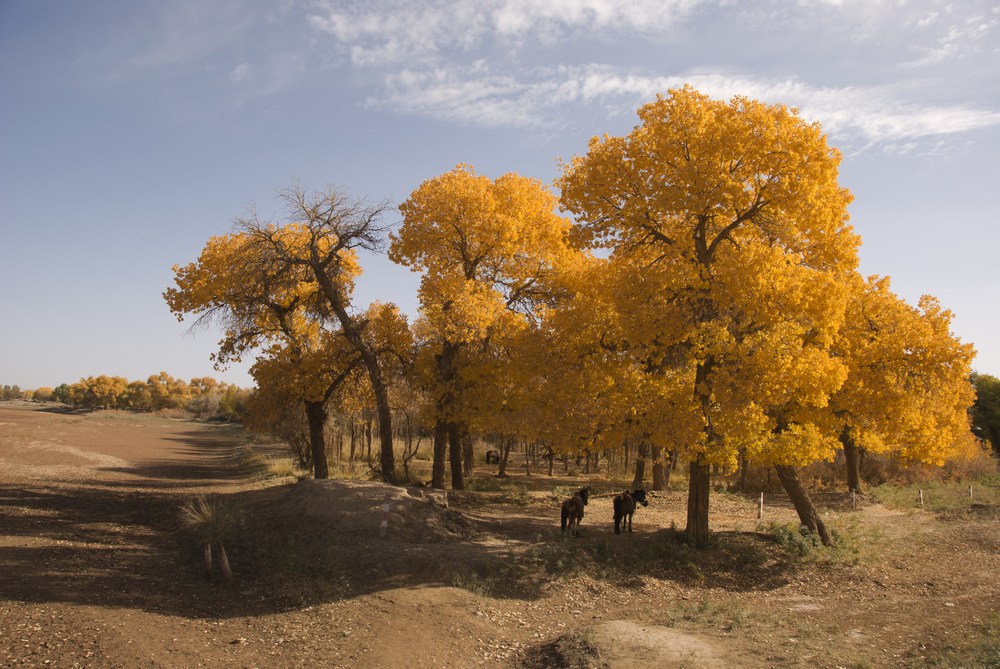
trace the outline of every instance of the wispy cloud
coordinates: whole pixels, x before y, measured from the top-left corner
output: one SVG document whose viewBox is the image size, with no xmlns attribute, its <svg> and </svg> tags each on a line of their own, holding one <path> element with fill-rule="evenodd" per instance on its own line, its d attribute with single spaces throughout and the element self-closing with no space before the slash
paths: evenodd
<svg viewBox="0 0 1000 669">
<path fill-rule="evenodd" d="M 252 17 L 242 10 L 238 3 L 228 0 L 206 4 L 193 0 L 180 0 L 176 2 L 157 4 L 151 18 L 144 15 L 134 16 L 127 12 L 121 18 L 122 25 L 111 40 L 95 53 L 97 67 L 101 69 L 106 80 L 111 83 L 138 81 L 167 72 L 185 72 L 198 63 L 207 63 L 244 38 L 253 22 Z"/>
<path fill-rule="evenodd" d="M 307 19 L 353 66 L 379 78 L 367 95 L 366 106 L 472 125 L 556 130 L 581 115 L 631 115 L 637 106 L 672 87 L 689 83 L 719 99 L 737 94 L 798 107 L 805 118 L 819 121 L 838 142 L 861 147 L 891 143 L 898 149 L 930 137 L 941 137 L 1000 124 L 1000 116 L 991 97 L 955 94 L 926 80 L 909 79 L 909 95 L 900 84 L 901 68 L 910 73 L 988 49 L 1000 23 L 1000 10 L 989 0 L 972 0 L 960 6 L 925 0 L 782 0 L 745 7 L 726 0 L 553 0 L 430 0 L 418 4 L 392 0 L 321 0 Z M 745 25 L 768 27 L 774 37 L 784 29 L 825 36 L 827 53 L 844 53 L 841 71 L 866 53 L 857 46 L 861 41 L 881 57 L 878 74 L 863 70 L 856 85 L 842 85 L 843 76 L 823 76 L 828 61 L 814 61 L 804 73 L 778 51 L 767 67 L 744 75 L 743 59 L 721 40 L 713 65 L 687 62 L 682 68 L 658 70 L 649 66 L 649 57 L 665 63 L 687 56 L 670 47 L 683 43 L 686 28 L 707 22 L 728 35 L 745 35 Z M 802 42 L 791 40 L 789 54 L 800 53 Z M 632 48 L 637 58 L 631 66 L 622 55 Z M 584 53 L 590 62 L 572 60 Z M 978 107 L 962 100 L 979 99 Z"/>
<path fill-rule="evenodd" d="M 973 48 L 995 29 L 999 11 L 993 0 L 965 0 L 961 3 L 943 4 L 937 0 L 778 0 L 766 3 L 735 3 L 730 0 L 571 0 L 431 0 L 415 3 L 396 0 L 318 0 L 306 17 L 311 26 L 331 38 L 356 67 L 372 67 L 440 63 L 456 53 L 467 54 L 489 49 L 517 49 L 556 44 L 567 39 L 590 38 L 597 40 L 672 39 L 699 17 L 708 17 L 713 25 L 741 26 L 745 29 L 817 30 L 839 36 L 847 45 L 861 42 L 888 43 L 898 46 L 901 58 L 944 59 Z"/>
<path fill-rule="evenodd" d="M 945 23 L 944 31 L 939 33 L 930 45 L 920 48 L 922 56 L 907 63 L 912 66 L 928 65 L 950 60 L 977 57 L 996 58 L 998 49 L 995 36 L 1000 32 L 1000 7 L 994 7 L 990 10 L 956 15 L 954 6 L 948 5 L 943 15 L 935 11 L 917 23 L 919 27 L 926 28 Z"/>
<path fill-rule="evenodd" d="M 638 105 L 687 82 L 711 96 L 725 100 L 737 94 L 796 107 L 804 118 L 821 122 L 826 132 L 838 140 L 862 146 L 887 142 L 896 143 L 969 131 L 1000 124 L 999 112 L 956 105 L 930 106 L 896 99 L 888 87 L 815 87 L 793 79 L 774 80 L 728 74 L 662 75 L 638 73 L 605 65 L 577 67 L 538 68 L 519 77 L 492 73 L 484 62 L 466 66 L 441 67 L 423 71 L 409 69 L 386 77 L 385 97 L 369 99 L 369 105 L 407 113 L 413 113 L 473 125 L 531 127 L 560 125 L 582 108 L 606 112 L 632 113 Z"/>
<path fill-rule="evenodd" d="M 528 42 L 551 43 L 570 34 L 662 31 L 670 28 L 700 5 L 718 4 L 719 0 L 583 0 L 435 0 L 419 3 L 375 2 L 347 3 L 324 0 L 308 19 L 312 26 L 336 39 L 356 66 L 381 66 L 392 64 L 436 61 L 448 52 L 468 52 L 481 47 L 518 45 Z"/>
<path fill-rule="evenodd" d="M 241 63 L 232 70 L 229 75 L 230 80 L 234 83 L 239 83 L 248 79 L 252 73 L 252 68 L 249 63 Z"/>
</svg>

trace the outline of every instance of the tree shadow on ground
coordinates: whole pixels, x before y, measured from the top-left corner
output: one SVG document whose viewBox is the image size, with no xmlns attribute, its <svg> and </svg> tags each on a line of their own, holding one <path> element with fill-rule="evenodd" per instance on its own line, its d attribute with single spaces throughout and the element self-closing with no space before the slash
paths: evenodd
<svg viewBox="0 0 1000 669">
<path fill-rule="evenodd" d="M 177 447 L 171 449 L 169 458 L 149 459 L 140 460 L 129 466 L 100 468 L 104 471 L 126 474 L 129 478 L 119 482 L 106 482 L 107 487 L 140 487 L 150 489 L 165 489 L 217 482 L 222 483 L 238 481 L 246 477 L 246 471 L 238 464 L 243 445 L 234 442 L 233 438 L 227 435 L 216 435 L 202 431 L 187 431 L 171 437 L 164 437 L 163 441 L 177 443 Z"/>
<path fill-rule="evenodd" d="M 0 526 L 5 527 L 0 556 L 7 575 L 0 583 L 0 597 L 35 602 L 55 601 L 137 608 L 187 617 L 226 617 L 268 614 L 400 587 L 435 586 L 458 587 L 495 598 L 540 599 L 549 583 L 579 574 L 620 587 L 643 587 L 643 579 L 655 578 L 690 586 L 702 584 L 734 591 L 779 588 L 798 567 L 783 558 L 772 537 L 755 533 L 716 533 L 709 549 L 695 550 L 670 529 L 620 536 L 598 533 L 576 539 L 564 536 L 540 510 L 524 507 L 521 519 L 495 520 L 510 512 L 502 498 L 480 502 L 467 514 L 459 507 L 447 511 L 457 530 L 452 541 L 411 542 L 372 533 L 331 533 L 308 522 L 291 522 L 272 505 L 276 489 L 248 490 L 223 497 L 248 511 L 246 523 L 226 546 L 237 578 L 230 584 L 205 580 L 200 543 L 179 527 L 178 515 L 181 504 L 190 498 L 161 485 L 159 489 L 126 492 L 113 487 L 35 488 L 0 486 Z M 205 473 L 195 466 L 189 478 Z"/>
<path fill-rule="evenodd" d="M 578 538 L 562 533 L 549 514 L 550 500 L 518 505 L 501 495 L 463 493 L 452 498 L 449 521 L 458 529 L 456 539 L 421 543 L 379 538 L 374 532 L 334 535 L 321 526 L 290 522 L 286 514 L 272 514 L 267 504 L 256 504 L 253 526 L 245 528 L 233 551 L 243 562 L 246 577 L 265 589 L 283 592 L 302 604 L 316 604 L 331 599 L 354 597 L 391 588 L 435 585 L 457 587 L 492 597 L 532 600 L 542 597 L 550 583 L 580 575 L 618 587 L 643 588 L 647 579 L 658 579 L 689 587 L 705 585 L 735 592 L 776 589 L 784 586 L 801 567 L 770 534 L 754 532 L 716 532 L 709 547 L 697 550 L 672 528 L 617 536 L 597 529 Z M 241 494 L 243 504 L 252 508 L 259 493 Z"/>
<path fill-rule="evenodd" d="M 581 482 L 540 480 L 541 489 L 553 489 L 553 496 L 527 495 L 523 489 L 493 493 L 451 492 L 452 506 L 434 517 L 454 534 L 425 540 L 378 535 L 378 531 L 342 532 L 279 511 L 281 487 L 236 491 L 249 478 L 237 465 L 243 441 L 220 430 L 193 429 L 164 438 L 175 445 L 155 450 L 157 457 L 106 470 L 90 481 L 53 480 L 0 486 L 0 562 L 6 567 L 0 597 L 37 602 L 55 601 L 137 608 L 189 617 L 222 617 L 267 614 L 399 587 L 436 586 L 458 587 L 497 598 L 538 599 L 551 582 L 578 574 L 618 586 L 639 587 L 644 579 L 657 578 L 685 585 L 704 584 L 734 591 L 780 587 L 797 568 L 767 536 L 754 533 L 716 533 L 713 547 L 697 551 L 672 530 L 647 531 L 619 537 L 596 527 L 577 540 L 559 531 L 557 488 Z M 231 584 L 205 579 L 200 541 L 180 528 L 179 509 L 201 491 L 234 491 L 220 497 L 247 511 L 226 547 L 237 579 Z"/>
<path fill-rule="evenodd" d="M 12 486 L 0 486 L 0 525 L 5 535 L 0 550 L 0 562 L 5 566 L 5 576 L 0 582 L 0 597 L 31 602 L 61 601 L 116 606 L 128 606 L 159 611 L 176 611 L 178 596 L 194 596 L 196 589 L 190 578 L 183 578 L 188 564 L 178 555 L 176 536 L 177 502 L 168 496 L 145 492 L 120 492 L 112 490 L 59 487 L 28 489 Z"/>
<path fill-rule="evenodd" d="M 84 415 L 94 413 L 98 409 L 77 407 L 66 405 L 56 405 L 32 409 L 39 412 L 66 415 Z"/>
</svg>

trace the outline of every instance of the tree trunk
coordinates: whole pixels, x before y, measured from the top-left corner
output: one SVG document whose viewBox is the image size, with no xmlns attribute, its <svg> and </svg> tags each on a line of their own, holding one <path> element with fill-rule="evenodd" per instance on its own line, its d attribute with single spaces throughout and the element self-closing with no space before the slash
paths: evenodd
<svg viewBox="0 0 1000 669">
<path fill-rule="evenodd" d="M 453 422 L 449 422 L 447 426 L 449 447 L 450 464 L 452 484 L 452 490 L 464 490 L 463 463 L 460 424 Z"/>
<path fill-rule="evenodd" d="M 648 445 L 644 443 L 638 446 L 635 462 L 634 476 L 632 483 L 632 489 L 639 489 L 643 488 L 643 482 L 645 475 L 646 458 Z"/>
<path fill-rule="evenodd" d="M 373 423 L 371 418 L 366 418 L 365 425 L 366 454 L 366 460 L 371 461 L 371 453 L 373 438 Z"/>
<path fill-rule="evenodd" d="M 652 469 L 652 490 L 661 491 L 666 489 L 669 478 L 669 472 L 665 470 L 665 466 L 662 454 L 662 448 L 654 446 L 650 448 L 653 462 Z"/>
<path fill-rule="evenodd" d="M 507 475 L 506 471 L 509 457 L 515 441 L 515 437 L 506 437 L 501 435 L 498 439 L 501 453 L 498 471 L 498 478 L 505 478 Z"/>
<path fill-rule="evenodd" d="M 746 448 L 740 448 L 738 455 L 738 490 L 742 492 L 747 492 L 748 484 L 748 470 L 750 463 Z"/>
<path fill-rule="evenodd" d="M 818 534 L 824 546 L 831 546 L 831 541 L 823 520 L 800 481 L 794 467 L 787 465 L 775 465 L 775 469 L 781 482 L 797 511 L 801 522 L 810 532 Z"/>
<path fill-rule="evenodd" d="M 323 402 L 307 401 L 305 403 L 309 432 L 313 469 L 315 479 L 329 479 L 329 472 L 324 434 L 324 430 L 327 416 Z"/>
<path fill-rule="evenodd" d="M 699 548 L 707 545 L 709 534 L 709 505 L 711 474 L 711 465 L 701 461 L 701 457 L 695 457 L 690 463 L 689 468 L 690 474 L 686 534 Z M 710 445 L 716 441 L 711 410 L 711 395 L 709 377 L 713 364 L 713 358 L 709 358 L 697 364 L 693 398 L 699 403 L 704 421 L 704 434 L 705 442 Z"/>
<path fill-rule="evenodd" d="M 468 431 L 467 427 L 463 427 L 461 434 L 461 439 L 463 458 L 463 470 L 465 477 L 472 477 L 475 465 L 474 460 L 474 448 L 472 438 Z"/>
<path fill-rule="evenodd" d="M 687 526 L 684 533 L 699 548 L 707 545 L 709 537 L 709 506 L 711 471 L 710 465 L 692 461 L 689 467 L 690 475 L 689 490 L 687 506 Z"/>
<path fill-rule="evenodd" d="M 850 434 L 849 427 L 845 425 L 840 435 L 840 441 L 843 447 L 846 461 L 848 490 L 850 492 L 860 492 L 860 465 L 859 450 Z"/>
<path fill-rule="evenodd" d="M 448 435 L 447 425 L 443 420 L 439 419 L 434 423 L 433 435 L 432 487 L 438 489 L 445 489 L 445 481 Z"/>
<path fill-rule="evenodd" d="M 350 438 L 349 466 L 353 469 L 353 464 L 356 457 L 357 433 L 356 426 L 356 422 L 352 414 L 350 425 Z"/>
<path fill-rule="evenodd" d="M 440 353 L 435 356 L 437 379 L 441 389 L 435 400 L 435 433 L 433 469 L 436 482 L 440 471 L 440 487 L 444 487 L 446 460 L 452 470 L 452 478 L 454 484 L 456 464 L 452 450 L 456 446 L 444 447 L 450 440 L 450 420 L 453 414 L 455 400 L 454 396 L 455 366 L 459 348 L 457 344 L 446 341 L 442 343 Z M 460 476 L 461 458 L 457 460 Z"/>
<path fill-rule="evenodd" d="M 344 335 L 361 357 L 366 370 L 375 399 L 380 436 L 380 475 L 383 481 L 392 483 L 396 481 L 395 461 L 393 447 L 392 416 L 387 387 L 383 379 L 377 354 L 364 338 L 358 324 L 348 311 L 349 303 L 345 304 L 341 291 L 337 289 L 329 275 L 317 267 L 313 267 L 314 273 L 341 326 Z"/>
</svg>

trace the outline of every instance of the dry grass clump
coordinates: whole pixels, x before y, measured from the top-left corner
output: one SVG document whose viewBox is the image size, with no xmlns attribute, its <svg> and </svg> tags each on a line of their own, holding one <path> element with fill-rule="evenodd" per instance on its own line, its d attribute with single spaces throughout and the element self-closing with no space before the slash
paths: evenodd
<svg viewBox="0 0 1000 669">
<path fill-rule="evenodd" d="M 219 566 L 224 579 L 231 582 L 233 576 L 224 544 L 233 538 L 244 521 L 242 513 L 232 505 L 212 497 L 200 496 L 181 505 L 180 518 L 182 526 L 194 534 L 203 545 L 206 574 L 211 579 L 214 565 L 213 546 L 217 549 Z"/>
</svg>

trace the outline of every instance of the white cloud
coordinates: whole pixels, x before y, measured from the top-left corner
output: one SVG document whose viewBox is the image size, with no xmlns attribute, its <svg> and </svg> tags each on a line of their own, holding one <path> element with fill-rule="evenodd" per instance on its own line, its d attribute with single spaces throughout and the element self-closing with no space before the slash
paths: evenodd
<svg viewBox="0 0 1000 669">
<path fill-rule="evenodd" d="M 550 42 L 570 34 L 624 31 L 643 33 L 668 29 L 700 5 L 718 4 L 719 0 L 576 0 L 437 0 L 419 3 L 402 3 L 385 0 L 381 2 L 346 4 L 327 0 L 308 19 L 313 27 L 334 37 L 350 55 L 353 64 L 362 67 L 432 61 L 445 52 L 456 50 L 465 52 L 497 42 L 506 45 L 537 41 Z"/>
<path fill-rule="evenodd" d="M 919 52 L 923 55 L 907 64 L 914 66 L 925 66 L 953 59 L 971 58 L 988 54 L 996 49 L 995 36 L 1000 28 L 1000 14 L 995 7 L 988 14 L 975 11 L 976 7 L 962 8 L 972 11 L 959 12 L 954 5 L 947 5 L 943 16 L 935 12 L 918 22 L 918 26 L 923 27 L 935 26 L 944 21 L 948 22 L 930 45 L 920 47 Z"/>
<path fill-rule="evenodd" d="M 331 37 L 353 65 L 379 77 L 365 104 L 370 107 L 472 125 L 554 129 L 590 118 L 632 115 L 638 106 L 670 88 L 689 83 L 718 99 L 737 94 L 798 107 L 804 118 L 819 121 L 837 144 L 855 147 L 894 145 L 894 150 L 915 150 L 914 143 L 1000 124 L 994 103 L 975 88 L 963 96 L 945 85 L 935 84 L 935 76 L 948 76 L 944 63 L 961 61 L 993 44 L 1000 15 L 986 0 L 944 5 L 934 0 L 781 0 L 749 7 L 727 0 L 433 0 L 417 3 L 402 0 L 322 0 L 307 20 L 319 34 Z M 777 44 L 772 61 L 752 74 L 735 74 L 746 60 L 723 41 L 711 55 L 719 64 L 711 66 L 688 61 L 674 72 L 657 73 L 648 62 L 684 62 L 687 55 L 670 47 L 684 42 L 678 29 L 705 22 L 718 26 L 718 35 L 739 35 L 757 25 L 813 35 L 819 24 L 829 27 L 826 53 L 844 53 L 840 66 L 808 61 L 800 41 L 790 40 L 785 54 Z M 537 64 L 544 61 L 570 63 L 583 52 L 588 59 L 624 62 L 633 53 L 637 65 Z M 858 85 L 843 85 L 843 71 L 856 59 Z M 788 61 L 799 53 L 810 79 L 795 76 L 797 62 Z M 880 58 L 868 70 L 861 66 L 867 54 Z M 979 106 L 953 102 L 978 98 Z"/>
<path fill-rule="evenodd" d="M 595 107 L 603 111 L 633 112 L 639 105 L 672 88 L 689 83 L 714 98 L 727 99 L 735 94 L 796 107 L 805 119 L 819 121 L 834 140 L 867 146 L 882 143 L 902 143 L 1000 125 L 1000 113 L 957 105 L 923 105 L 894 98 L 890 89 L 883 87 L 815 87 L 791 78 L 774 80 L 727 74 L 666 75 L 661 76 L 625 71 L 608 66 L 537 68 L 521 79 L 509 74 L 493 74 L 480 62 L 471 67 L 452 66 L 423 71 L 411 69 L 386 77 L 386 96 L 369 100 L 369 105 L 474 125 L 525 127 L 542 127 L 559 125 L 584 107 Z"/>
<path fill-rule="evenodd" d="M 252 74 L 252 67 L 247 63 L 241 63 L 232 70 L 229 75 L 230 80 L 234 83 L 239 83 L 247 79 Z"/>
</svg>

